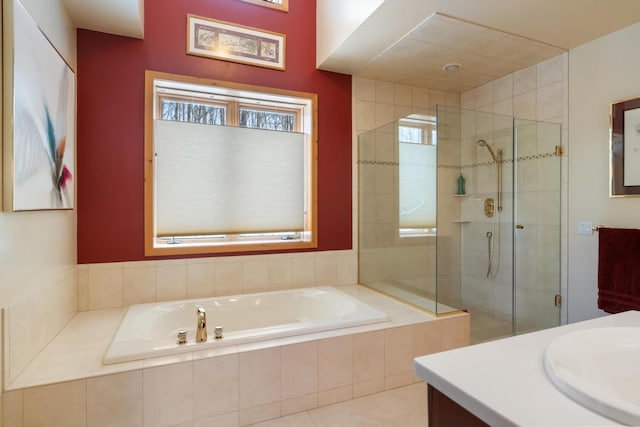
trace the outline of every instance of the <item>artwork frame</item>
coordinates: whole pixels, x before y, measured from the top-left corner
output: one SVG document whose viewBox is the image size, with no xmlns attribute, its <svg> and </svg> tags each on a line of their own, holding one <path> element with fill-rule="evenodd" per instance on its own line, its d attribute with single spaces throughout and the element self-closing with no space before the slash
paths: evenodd
<svg viewBox="0 0 640 427">
<path fill-rule="evenodd" d="M 251 3 L 256 5 L 270 8 L 278 10 L 285 12 L 288 12 L 289 0 L 281 0 L 277 2 L 270 0 L 240 0 L 247 3 Z"/>
<path fill-rule="evenodd" d="M 195 15 L 187 14 L 187 54 L 205 57 L 285 71 L 286 35 Z"/>
<path fill-rule="evenodd" d="M 610 121 L 610 176 L 611 182 L 610 197 L 627 197 L 640 196 L 640 97 L 613 102 L 611 106 Z"/>
<path fill-rule="evenodd" d="M 72 210 L 75 203 L 75 123 L 76 74 L 19 0 L 4 0 L 2 5 L 3 15 L 3 97 L 3 186 L 3 210 L 8 212 L 50 210 Z"/>
</svg>

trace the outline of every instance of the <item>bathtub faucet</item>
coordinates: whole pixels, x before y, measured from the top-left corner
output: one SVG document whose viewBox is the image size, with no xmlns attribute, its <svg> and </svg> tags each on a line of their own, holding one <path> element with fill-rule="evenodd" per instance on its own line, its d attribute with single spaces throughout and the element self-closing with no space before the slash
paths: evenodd
<svg viewBox="0 0 640 427">
<path fill-rule="evenodd" d="M 206 310 L 202 307 L 197 307 L 197 321 L 196 338 L 196 342 L 207 342 L 206 317 Z"/>
</svg>

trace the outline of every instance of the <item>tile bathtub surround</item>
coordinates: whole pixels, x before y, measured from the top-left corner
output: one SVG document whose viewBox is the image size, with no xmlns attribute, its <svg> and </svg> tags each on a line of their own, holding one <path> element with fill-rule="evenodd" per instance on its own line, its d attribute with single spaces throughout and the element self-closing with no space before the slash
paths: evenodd
<svg viewBox="0 0 640 427">
<path fill-rule="evenodd" d="M 209 351 L 187 353 L 177 357 L 158 358 L 109 366 L 74 376 L 68 371 L 75 364 L 63 362 L 59 367 L 44 363 L 26 373 L 32 378 L 18 384 L 22 388 L 8 392 L 4 395 L 5 420 L 18 420 L 12 426 L 30 425 L 22 416 L 24 406 L 48 415 L 54 421 L 60 415 L 58 409 L 43 405 L 44 396 L 70 389 L 83 404 L 76 407 L 60 402 L 71 420 L 86 419 L 86 426 L 114 425 L 170 426 L 183 424 L 212 425 L 229 422 L 233 425 L 248 425 L 415 383 L 419 380 L 412 372 L 412 357 L 467 345 L 469 320 L 466 314 L 436 319 L 367 289 L 357 286 L 342 287 L 373 305 L 386 310 L 391 318 L 390 323 L 364 326 Z M 123 309 L 78 313 L 83 322 L 71 322 L 70 327 L 76 332 L 63 331 L 61 338 L 68 343 L 67 354 L 73 351 L 71 343 L 81 344 L 84 336 L 94 331 L 106 331 L 119 317 Z M 38 378 L 49 378 L 52 384 L 36 386 Z M 96 339 L 108 343 L 110 336 Z M 122 372 L 114 372 L 122 364 Z M 62 375 L 55 379 L 56 370 Z"/>
<path fill-rule="evenodd" d="M 304 287 L 354 284 L 357 280 L 357 263 L 355 250 L 283 254 L 222 257 L 78 265 L 78 311 L 84 311 L 119 308 L 137 304 L 161 301 L 230 295 Z"/>
<path fill-rule="evenodd" d="M 425 325 L 421 323 L 382 331 L 384 336 L 398 335 L 388 341 L 384 339 L 384 351 L 377 356 L 369 353 L 369 348 L 377 343 L 362 344 L 374 336 L 367 333 L 264 349 L 155 367 L 14 391 L 5 394 L 5 420 L 12 420 L 12 426 L 45 426 L 72 425 L 103 426 L 114 425 L 149 426 L 171 426 L 227 416 L 240 425 L 252 424 L 416 383 L 420 381 L 412 372 L 411 365 L 417 351 L 415 336 L 424 331 Z M 371 363 L 368 368 L 361 368 L 358 375 L 370 378 L 384 375 L 384 381 L 357 396 L 354 392 L 362 383 L 355 383 L 354 361 L 378 356 L 385 361 Z M 442 341 L 435 339 L 427 354 L 441 349 Z M 338 353 L 320 350 L 323 346 Z M 352 355 L 345 361 L 340 358 L 346 354 Z M 465 318 L 459 317 L 455 323 L 460 323 Z M 405 348 L 396 349 L 400 342 Z M 426 323 L 438 324 L 440 320 Z M 389 359 L 385 353 L 393 353 Z"/>
<path fill-rule="evenodd" d="M 74 266 L 54 280 L 52 284 L 42 286 L 5 308 L 3 321 L 4 327 L 4 376 L 5 386 L 17 378 L 38 353 L 48 344 L 77 312 L 78 296 L 77 274 Z"/>
</svg>

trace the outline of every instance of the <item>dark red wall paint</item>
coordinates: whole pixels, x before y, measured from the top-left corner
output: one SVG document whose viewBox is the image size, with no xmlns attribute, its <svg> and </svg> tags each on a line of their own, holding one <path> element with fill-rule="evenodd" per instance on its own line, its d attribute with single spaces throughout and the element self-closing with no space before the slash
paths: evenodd
<svg viewBox="0 0 640 427">
<path fill-rule="evenodd" d="M 145 69 L 249 84 L 318 93 L 318 196 L 319 250 L 350 249 L 352 244 L 351 207 L 351 76 L 315 70 L 315 0 L 290 0 L 290 12 L 286 13 L 234 0 L 154 0 L 146 2 L 144 41 L 78 29 L 78 68 L 77 75 L 78 97 L 77 173 L 78 179 L 78 263 L 90 263 L 144 260 L 143 150 L 144 142 L 144 73 Z M 186 55 L 186 17 L 189 13 L 286 34 L 286 72 Z"/>
</svg>

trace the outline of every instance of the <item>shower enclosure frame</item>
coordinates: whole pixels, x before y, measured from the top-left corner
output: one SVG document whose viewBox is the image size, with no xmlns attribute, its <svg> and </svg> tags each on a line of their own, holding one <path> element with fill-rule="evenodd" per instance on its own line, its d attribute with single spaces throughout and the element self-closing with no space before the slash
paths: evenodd
<svg viewBox="0 0 640 427">
<path fill-rule="evenodd" d="M 513 117 L 437 105 L 418 114 L 434 118 L 436 124 L 437 168 L 436 186 L 437 214 L 433 253 L 429 252 L 428 243 L 419 244 L 400 238 L 393 230 L 393 224 L 375 222 L 382 218 L 397 224 L 398 171 L 401 167 L 398 156 L 398 127 L 401 119 L 360 135 L 358 164 L 359 182 L 359 282 L 438 315 L 446 315 L 462 309 L 472 311 L 472 329 L 474 306 L 486 300 L 494 315 L 503 317 L 509 326 L 508 335 L 560 324 L 560 312 L 553 302 L 560 291 L 560 213 L 560 158 L 555 156 L 557 145 L 561 145 L 561 129 L 559 124 L 521 120 Z M 491 281 L 486 278 L 487 266 L 478 267 L 486 259 L 474 251 L 473 236 L 482 235 L 479 230 L 488 226 L 495 227 L 497 271 Z M 493 224 L 481 215 L 479 206 L 489 193 L 494 193 L 499 205 Z M 540 215 L 556 217 L 549 225 L 526 217 L 537 209 L 535 201 L 537 196 L 554 198 L 552 207 L 546 200 Z M 525 326 L 530 319 L 518 316 L 544 304 L 544 321 L 535 320 L 533 327 Z M 456 194 L 456 180 L 460 174 L 465 175 L 468 194 Z M 534 180 L 549 181 L 550 176 L 555 177 L 553 192 L 537 188 Z M 534 270 L 547 263 L 557 265 L 531 279 L 524 276 L 532 271 L 532 261 Z M 434 265 L 433 270 L 425 269 L 420 276 L 410 274 L 418 262 Z M 531 288 L 531 282 L 546 281 L 544 289 Z M 536 171 L 543 164 L 552 164 L 552 172 Z M 380 213 L 384 205 L 393 205 L 394 212 Z M 557 255 L 552 259 L 544 253 L 550 245 L 554 246 L 549 252 Z M 425 307 L 424 300 L 430 297 L 434 300 L 429 307 Z M 487 190 L 486 185 L 494 185 L 496 190 Z M 478 144 L 485 140 L 485 149 Z M 482 274 L 472 273 L 483 269 Z"/>
</svg>

